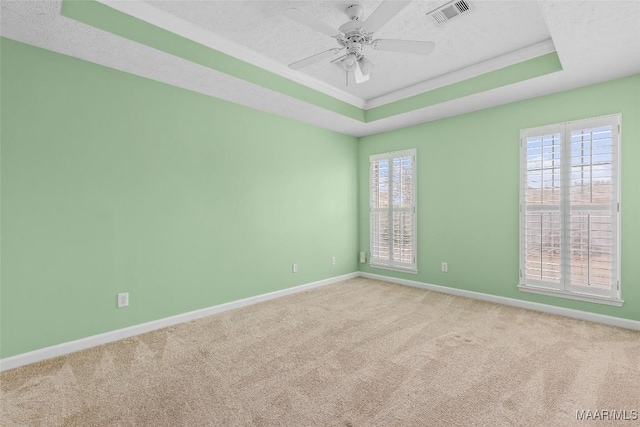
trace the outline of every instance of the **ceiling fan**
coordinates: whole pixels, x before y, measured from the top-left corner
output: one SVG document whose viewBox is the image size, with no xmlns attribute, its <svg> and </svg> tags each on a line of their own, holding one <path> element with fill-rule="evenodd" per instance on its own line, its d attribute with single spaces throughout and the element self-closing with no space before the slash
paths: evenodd
<svg viewBox="0 0 640 427">
<path fill-rule="evenodd" d="M 356 4 L 347 7 L 345 12 L 351 20 L 336 29 L 297 9 L 288 9 L 283 13 L 289 18 L 336 39 L 340 47 L 333 48 L 289 64 L 290 68 L 298 70 L 315 63 L 341 55 L 330 62 L 339 63 L 345 71 L 346 85 L 352 80 L 359 84 L 367 81 L 374 66 L 365 56 L 364 47 L 368 46 L 376 50 L 418 54 L 423 55 L 429 54 L 434 50 L 435 44 L 429 41 L 417 41 L 386 39 L 373 39 L 373 34 L 381 28 L 412 1 L 398 1 L 386 0 L 364 21 L 360 21 L 363 11 L 362 7 Z"/>
</svg>

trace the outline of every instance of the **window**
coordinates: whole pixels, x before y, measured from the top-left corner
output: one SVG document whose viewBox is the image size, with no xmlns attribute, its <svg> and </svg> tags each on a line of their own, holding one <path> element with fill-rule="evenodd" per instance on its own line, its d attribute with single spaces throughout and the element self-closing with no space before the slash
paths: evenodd
<svg viewBox="0 0 640 427">
<path fill-rule="evenodd" d="M 620 114 L 525 130 L 521 131 L 521 184 L 520 289 L 524 291 L 563 296 L 575 299 L 621 305 L 619 274 L 619 170 L 618 166 L 620 123 Z"/>
<path fill-rule="evenodd" d="M 416 273 L 416 149 L 373 155 L 370 158 L 370 264 L 375 267 Z"/>
</svg>

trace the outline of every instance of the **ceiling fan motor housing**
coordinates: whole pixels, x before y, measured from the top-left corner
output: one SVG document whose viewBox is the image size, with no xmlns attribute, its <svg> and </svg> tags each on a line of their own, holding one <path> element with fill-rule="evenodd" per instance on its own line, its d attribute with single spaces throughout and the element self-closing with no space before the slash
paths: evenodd
<svg viewBox="0 0 640 427">
<path fill-rule="evenodd" d="M 370 45 L 372 41 L 372 36 L 366 32 L 361 27 L 362 25 L 356 21 L 350 21 L 341 26 L 339 30 L 344 34 L 336 38 L 339 44 L 347 49 L 347 53 L 352 53 L 356 55 L 359 60 L 364 55 L 362 48 L 365 45 Z"/>
<path fill-rule="evenodd" d="M 342 33 L 337 39 L 338 43 L 347 49 L 347 55 L 351 55 L 358 60 L 364 56 L 364 53 L 362 49 L 363 45 L 370 45 L 373 37 L 362 28 L 363 24 L 358 22 L 363 13 L 363 8 L 357 4 L 352 4 L 346 8 L 345 12 L 351 20 L 340 27 L 339 29 Z M 346 64 L 342 65 L 347 68 Z"/>
</svg>

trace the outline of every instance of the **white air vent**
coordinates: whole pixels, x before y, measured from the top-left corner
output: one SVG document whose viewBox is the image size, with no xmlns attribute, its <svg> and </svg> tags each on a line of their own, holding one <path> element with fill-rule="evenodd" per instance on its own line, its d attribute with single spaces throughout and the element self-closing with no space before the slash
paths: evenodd
<svg viewBox="0 0 640 427">
<path fill-rule="evenodd" d="M 471 3 L 465 0 L 454 0 L 426 14 L 431 18 L 436 25 L 440 25 L 462 14 L 468 13 L 471 9 Z"/>
</svg>

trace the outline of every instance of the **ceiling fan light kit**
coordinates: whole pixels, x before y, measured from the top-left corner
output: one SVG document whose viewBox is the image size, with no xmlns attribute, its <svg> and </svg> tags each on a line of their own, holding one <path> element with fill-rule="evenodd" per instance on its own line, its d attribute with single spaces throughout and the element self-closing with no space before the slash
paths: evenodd
<svg viewBox="0 0 640 427">
<path fill-rule="evenodd" d="M 347 71 L 354 71 L 357 66 L 358 60 L 357 56 L 353 53 L 349 53 L 346 57 L 342 62 L 343 68 Z"/>
<path fill-rule="evenodd" d="M 343 55 L 329 61 L 333 63 L 339 62 L 346 73 L 345 79 L 347 87 L 350 80 L 354 80 L 358 84 L 369 80 L 370 73 L 374 66 L 365 56 L 364 46 L 377 50 L 426 55 L 432 52 L 435 46 L 433 42 L 379 39 L 373 39 L 373 34 L 382 27 L 411 2 L 385 0 L 365 21 L 361 21 L 363 10 L 360 5 L 354 4 L 347 7 L 345 11 L 350 20 L 335 30 L 330 26 L 296 9 L 288 9 L 284 13 L 287 17 L 335 39 L 340 47 L 328 50 L 311 56 L 290 64 L 290 68 L 298 70 L 308 66 L 336 56 L 340 53 Z M 354 78 L 349 78 L 351 73 Z"/>
</svg>

